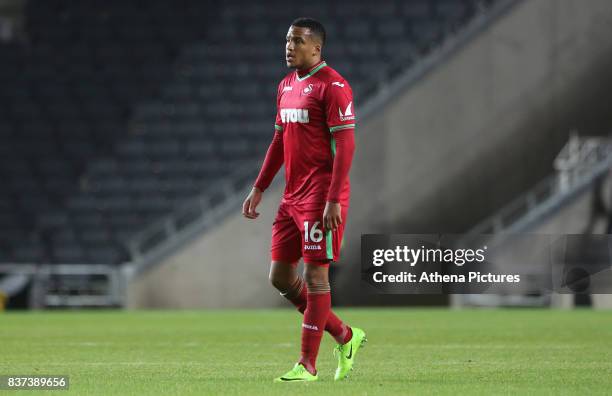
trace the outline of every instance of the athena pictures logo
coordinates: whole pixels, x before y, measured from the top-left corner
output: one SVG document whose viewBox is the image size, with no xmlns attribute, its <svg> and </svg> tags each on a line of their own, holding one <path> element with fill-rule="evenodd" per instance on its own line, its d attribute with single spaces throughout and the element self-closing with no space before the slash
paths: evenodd
<svg viewBox="0 0 612 396">
<path fill-rule="evenodd" d="M 523 295 L 537 291 L 541 294 L 583 292 L 588 289 L 591 293 L 612 294 L 612 282 L 608 279 L 612 265 L 612 239 L 611 235 L 555 234 L 517 233 L 511 235 L 502 243 L 499 235 L 493 234 L 366 234 L 362 235 L 362 282 L 369 290 L 386 294 L 482 294 Z"/>
</svg>

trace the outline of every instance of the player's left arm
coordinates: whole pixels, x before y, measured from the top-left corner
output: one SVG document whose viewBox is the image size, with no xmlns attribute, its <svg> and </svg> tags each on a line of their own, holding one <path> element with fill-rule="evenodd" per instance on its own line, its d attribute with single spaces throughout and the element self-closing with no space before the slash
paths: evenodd
<svg viewBox="0 0 612 396">
<path fill-rule="evenodd" d="M 328 85 L 325 96 L 327 124 L 332 135 L 332 152 L 334 156 L 332 176 L 323 217 L 323 225 L 327 230 L 331 229 L 335 230 L 342 221 L 340 199 L 342 189 L 348 177 L 355 148 L 354 136 L 355 120 L 352 91 L 348 83 L 343 81 L 333 82 Z"/>
</svg>

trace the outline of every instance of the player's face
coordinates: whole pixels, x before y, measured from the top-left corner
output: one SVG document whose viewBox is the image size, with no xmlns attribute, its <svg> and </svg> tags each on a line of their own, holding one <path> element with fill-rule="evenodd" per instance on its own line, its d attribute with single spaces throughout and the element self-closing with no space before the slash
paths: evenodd
<svg viewBox="0 0 612 396">
<path fill-rule="evenodd" d="M 309 28 L 290 26 L 289 30 L 286 37 L 286 63 L 288 67 L 299 69 L 307 69 L 316 63 L 319 59 L 321 48 L 321 44 L 314 40 Z"/>
</svg>

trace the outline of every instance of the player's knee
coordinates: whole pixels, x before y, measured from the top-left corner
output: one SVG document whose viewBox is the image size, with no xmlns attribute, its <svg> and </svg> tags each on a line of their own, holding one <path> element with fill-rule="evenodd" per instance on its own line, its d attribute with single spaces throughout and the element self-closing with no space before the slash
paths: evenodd
<svg viewBox="0 0 612 396">
<path fill-rule="evenodd" d="M 310 291 L 311 290 L 323 288 L 329 288 L 329 282 L 328 277 L 326 272 L 322 271 L 310 271 L 306 270 L 304 275 L 304 279 Z"/>
<path fill-rule="evenodd" d="M 279 290 L 282 288 L 283 284 L 281 280 L 274 274 L 270 273 L 269 278 L 270 284 L 275 288 Z"/>
<path fill-rule="evenodd" d="M 287 291 L 296 277 L 296 272 L 295 267 L 297 263 L 282 262 L 274 261 L 271 264 L 269 276 L 269 280 L 273 287 L 283 293 Z"/>
<path fill-rule="evenodd" d="M 285 278 L 287 277 L 281 275 L 281 274 L 273 272 L 271 272 L 269 276 L 269 280 L 272 286 L 281 292 L 284 292 L 288 289 L 289 285 L 289 280 Z"/>
</svg>

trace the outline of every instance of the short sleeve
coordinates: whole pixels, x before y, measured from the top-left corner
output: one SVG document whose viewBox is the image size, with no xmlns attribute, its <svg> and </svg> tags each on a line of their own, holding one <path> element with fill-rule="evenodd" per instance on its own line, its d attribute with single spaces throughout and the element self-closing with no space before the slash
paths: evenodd
<svg viewBox="0 0 612 396">
<path fill-rule="evenodd" d="M 353 96 L 351 87 L 343 78 L 339 81 L 333 81 L 328 84 L 326 88 L 325 100 L 326 114 L 326 122 L 331 133 L 339 130 L 355 128 L 355 115 L 353 103 Z"/>
</svg>

